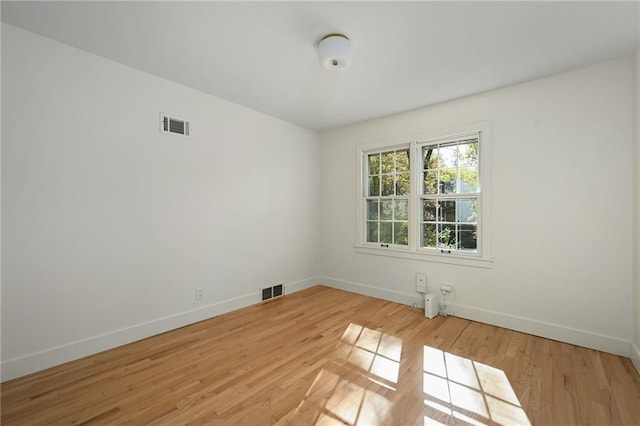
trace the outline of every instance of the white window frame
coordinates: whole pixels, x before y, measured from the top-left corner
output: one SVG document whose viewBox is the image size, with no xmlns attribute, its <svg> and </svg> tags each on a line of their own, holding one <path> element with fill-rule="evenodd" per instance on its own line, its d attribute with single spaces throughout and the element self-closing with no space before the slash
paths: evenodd
<svg viewBox="0 0 640 426">
<path fill-rule="evenodd" d="M 355 248 L 358 253 L 396 257 L 433 262 L 485 268 L 491 268 L 493 260 L 491 249 L 492 226 L 491 217 L 491 128 L 489 122 L 477 122 L 450 128 L 410 135 L 393 139 L 386 139 L 371 143 L 359 144 L 356 148 L 357 162 L 356 239 Z M 478 216 L 478 243 L 477 252 L 468 252 L 453 251 L 449 253 L 434 249 L 421 248 L 419 240 L 420 236 L 421 166 L 421 154 L 422 146 L 444 140 L 476 135 L 479 139 L 479 187 L 477 212 Z M 384 247 L 377 243 L 366 243 L 366 191 L 367 153 L 403 148 L 410 147 L 410 157 L 411 191 L 409 197 L 409 220 L 408 224 L 409 242 L 408 246 L 391 245 Z"/>
<path fill-rule="evenodd" d="M 407 196 L 386 196 L 370 197 L 366 194 L 367 186 L 364 182 L 368 179 L 369 175 L 366 164 L 368 155 L 376 153 L 382 153 L 390 151 L 399 151 L 409 149 L 410 158 L 412 158 L 411 150 L 411 146 L 408 142 L 404 144 L 391 146 L 386 146 L 381 149 L 369 149 L 362 152 L 362 188 L 363 186 L 362 193 L 363 199 L 362 203 L 364 227 L 365 227 L 362 244 L 363 246 L 370 247 L 391 248 L 397 250 L 407 250 L 409 246 L 395 244 L 393 243 L 377 243 L 367 242 L 366 233 L 367 219 L 366 202 L 368 198 L 377 198 L 381 201 L 386 200 L 407 199 L 410 208 L 412 201 L 411 195 Z M 407 223 L 409 239 L 411 238 L 412 227 L 409 219 Z M 409 191 L 413 193 L 413 188 Z M 412 177 L 411 175 L 410 181 L 412 182 Z M 379 178 L 383 178 L 381 174 Z M 410 170 L 412 176 L 411 168 Z"/>
</svg>

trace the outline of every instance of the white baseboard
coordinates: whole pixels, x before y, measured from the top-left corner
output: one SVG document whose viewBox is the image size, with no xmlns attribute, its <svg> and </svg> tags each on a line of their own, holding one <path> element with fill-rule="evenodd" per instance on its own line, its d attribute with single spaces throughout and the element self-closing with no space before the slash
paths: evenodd
<svg viewBox="0 0 640 426">
<path fill-rule="evenodd" d="M 256 292 L 218 302 L 199 308 L 168 316 L 44 350 L 2 362 L 1 371 L 3 382 L 116 347 L 197 322 L 260 302 L 260 295 Z M 636 369 L 640 372 L 640 348 L 628 341 L 582 330 L 458 304 L 449 304 L 452 314 L 459 317 L 481 322 L 611 353 L 631 358 Z M 321 284 L 338 289 L 407 305 L 425 306 L 421 295 L 400 292 L 327 277 L 313 277 L 307 279 L 285 284 L 285 294 L 289 294 Z"/>
<path fill-rule="evenodd" d="M 16 378 L 91 355 L 194 323 L 235 310 L 261 302 L 261 297 L 258 291 L 254 293 L 247 294 L 210 304 L 206 306 L 153 320 L 73 342 L 54 347 L 9 360 L 3 361 L 1 366 L 2 382 Z M 290 294 L 316 285 L 321 281 L 316 277 L 285 284 L 285 294 Z"/>
<path fill-rule="evenodd" d="M 288 294 L 297 292 L 321 284 L 321 277 L 315 276 L 317 277 L 313 277 L 298 281 L 285 284 L 285 295 Z"/>
<path fill-rule="evenodd" d="M 631 342 L 630 345 L 630 358 L 638 374 L 640 374 L 640 347 L 635 344 L 636 343 Z"/>
<path fill-rule="evenodd" d="M 596 333 L 541 321 L 463 305 L 448 303 L 448 309 L 451 315 L 530 334 L 619 355 L 626 357 L 630 356 L 629 341 Z M 321 282 L 330 287 L 351 292 L 409 305 L 416 303 L 419 307 L 424 307 L 424 301 L 420 295 L 409 294 L 322 276 Z M 639 360 L 635 367 L 638 368 Z"/>
<path fill-rule="evenodd" d="M 459 317 L 497 326 L 555 340 L 622 356 L 629 357 L 629 341 L 618 338 L 546 322 L 488 310 L 457 304 L 449 304 L 453 315 Z"/>
<path fill-rule="evenodd" d="M 410 306 L 414 304 L 419 307 L 424 308 L 424 298 L 418 294 L 410 294 L 371 286 L 327 277 L 321 277 L 319 282 L 333 288 L 381 299 L 403 304 Z"/>
</svg>

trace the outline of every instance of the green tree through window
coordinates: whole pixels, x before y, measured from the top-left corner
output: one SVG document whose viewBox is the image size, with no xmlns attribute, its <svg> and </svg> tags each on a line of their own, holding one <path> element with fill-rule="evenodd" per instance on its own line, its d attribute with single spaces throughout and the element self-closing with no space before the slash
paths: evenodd
<svg viewBox="0 0 640 426">
<path fill-rule="evenodd" d="M 447 136 L 430 135 L 426 138 L 407 141 L 403 144 L 394 145 L 379 143 L 358 147 L 362 169 L 358 207 L 357 252 L 436 261 L 447 263 L 485 267 L 491 262 L 491 232 L 490 209 L 482 208 L 491 202 L 490 184 L 490 174 L 486 172 L 490 166 L 490 123 L 480 122 L 451 129 Z"/>
<path fill-rule="evenodd" d="M 408 246 L 408 217 L 410 185 L 410 157 L 408 148 L 395 150 L 383 151 L 367 154 L 367 168 L 366 211 L 367 216 L 366 227 L 366 241 L 370 243 L 378 243 L 384 246 L 393 245 Z"/>
<path fill-rule="evenodd" d="M 450 140 L 445 142 L 423 145 L 421 150 L 422 154 L 421 235 L 420 247 L 439 249 L 445 251 L 476 251 L 478 234 L 477 229 L 477 219 L 479 183 L 478 137 L 461 140 Z"/>
</svg>

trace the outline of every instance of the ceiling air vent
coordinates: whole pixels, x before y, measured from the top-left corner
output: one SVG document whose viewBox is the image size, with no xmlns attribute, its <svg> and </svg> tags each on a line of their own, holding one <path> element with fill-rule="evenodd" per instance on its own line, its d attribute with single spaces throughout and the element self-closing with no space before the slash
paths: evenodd
<svg viewBox="0 0 640 426">
<path fill-rule="evenodd" d="M 188 121 L 167 115 L 168 114 L 161 113 L 161 132 L 168 133 L 178 134 L 180 135 L 189 136 L 190 126 L 189 120 Z"/>
</svg>

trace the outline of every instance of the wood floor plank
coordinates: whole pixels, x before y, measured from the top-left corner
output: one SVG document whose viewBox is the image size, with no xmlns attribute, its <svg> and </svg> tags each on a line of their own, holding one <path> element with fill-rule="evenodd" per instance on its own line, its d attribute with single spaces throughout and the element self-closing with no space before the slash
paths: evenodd
<svg viewBox="0 0 640 426">
<path fill-rule="evenodd" d="M 426 319 L 420 309 L 319 286 L 275 300 L 246 308 L 2 384 L 1 389 L 1 420 L 3 425 L 104 424 L 177 425 L 182 424 L 239 425 L 277 424 L 282 425 L 332 424 L 363 425 L 573 425 L 640 424 L 640 378 L 628 359 L 450 316 Z"/>
</svg>

